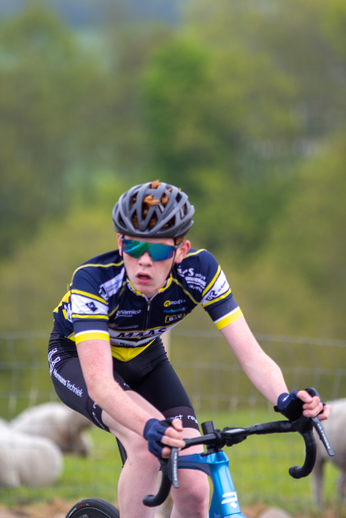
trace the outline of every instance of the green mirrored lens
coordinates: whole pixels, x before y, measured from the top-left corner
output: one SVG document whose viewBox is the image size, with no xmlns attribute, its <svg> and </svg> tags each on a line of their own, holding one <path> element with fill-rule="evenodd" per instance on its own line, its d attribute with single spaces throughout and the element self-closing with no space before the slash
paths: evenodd
<svg viewBox="0 0 346 518">
<path fill-rule="evenodd" d="M 141 257 L 147 250 L 153 261 L 160 261 L 168 259 L 173 257 L 175 247 L 167 245 L 130 240 L 122 239 L 123 251 L 132 257 L 137 258 Z"/>
<path fill-rule="evenodd" d="M 128 240 L 123 240 L 123 248 L 124 252 L 132 256 L 132 257 L 139 258 L 144 252 L 148 250 L 148 243 L 138 241 Z"/>
</svg>

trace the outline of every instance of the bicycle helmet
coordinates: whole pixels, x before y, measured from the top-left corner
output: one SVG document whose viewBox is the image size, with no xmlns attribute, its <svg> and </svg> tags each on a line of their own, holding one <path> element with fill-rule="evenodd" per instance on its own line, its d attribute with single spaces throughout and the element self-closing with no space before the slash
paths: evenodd
<svg viewBox="0 0 346 518">
<path fill-rule="evenodd" d="M 172 238 L 176 239 L 184 236 L 193 224 L 192 217 L 194 213 L 194 208 L 188 200 L 188 196 L 176 187 L 168 184 L 156 181 L 142 184 L 133 187 L 123 194 L 115 205 L 112 213 L 113 221 L 113 225 L 117 233 L 134 237 L 153 238 Z"/>
</svg>

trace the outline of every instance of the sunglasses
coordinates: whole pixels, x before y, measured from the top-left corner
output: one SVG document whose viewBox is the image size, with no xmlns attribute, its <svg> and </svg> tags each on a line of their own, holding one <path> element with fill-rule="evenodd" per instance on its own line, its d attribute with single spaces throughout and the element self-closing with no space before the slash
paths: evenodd
<svg viewBox="0 0 346 518">
<path fill-rule="evenodd" d="M 124 252 L 132 257 L 136 258 L 140 258 L 145 252 L 148 252 L 153 261 L 161 261 L 166 260 L 172 258 L 176 249 L 180 247 L 182 243 L 180 245 L 176 245 L 172 246 L 168 245 L 153 243 L 131 240 L 122 238 L 121 240 L 123 249 L 123 253 Z"/>
</svg>

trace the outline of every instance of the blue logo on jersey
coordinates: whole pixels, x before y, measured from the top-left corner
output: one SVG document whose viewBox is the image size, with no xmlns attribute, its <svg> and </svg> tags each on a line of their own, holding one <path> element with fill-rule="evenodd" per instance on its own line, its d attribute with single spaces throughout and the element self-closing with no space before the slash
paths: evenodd
<svg viewBox="0 0 346 518">
<path fill-rule="evenodd" d="M 97 310 L 97 308 L 94 302 L 89 302 L 91 303 L 87 303 L 86 305 L 91 311 L 96 312 Z"/>
<path fill-rule="evenodd" d="M 165 309 L 162 311 L 165 313 L 174 313 L 184 311 L 188 310 L 187 309 L 187 307 L 177 307 L 179 308 Z"/>
</svg>

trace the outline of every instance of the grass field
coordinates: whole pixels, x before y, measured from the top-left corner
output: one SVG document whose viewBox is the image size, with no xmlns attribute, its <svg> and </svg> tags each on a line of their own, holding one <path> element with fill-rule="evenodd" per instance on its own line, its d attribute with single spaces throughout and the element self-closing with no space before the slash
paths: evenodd
<svg viewBox="0 0 346 518">
<path fill-rule="evenodd" d="M 259 502 L 268 505 L 276 505 L 296 515 L 300 511 L 302 516 L 321 516 L 311 501 L 310 479 L 294 480 L 288 474 L 288 470 L 291 465 L 303 463 L 303 442 L 298 434 L 283 434 L 285 435 L 252 436 L 242 443 L 226 449 L 230 462 L 231 471 L 241 505 L 247 507 Z M 70 455 L 65 456 L 65 464 L 63 473 L 59 481 L 55 486 L 42 489 L 21 488 L 17 489 L 4 489 L 0 490 L 1 504 L 12 507 L 26 504 L 51 501 L 56 498 L 72 502 L 89 496 L 100 497 L 115 503 L 117 499 L 116 489 L 121 467 L 120 457 L 113 436 L 95 428 L 90 434 L 93 444 L 92 452 L 89 458 L 80 458 Z M 235 414 L 198 415 L 200 422 L 209 419 L 213 419 L 217 428 L 228 426 L 243 426 L 276 419 L 276 415 L 264 409 L 251 412 L 238 410 Z M 329 464 L 326 471 L 325 499 L 332 506 L 335 499 L 335 487 L 338 471 Z M 340 518 L 346 516 L 341 509 L 336 516 Z"/>
</svg>

